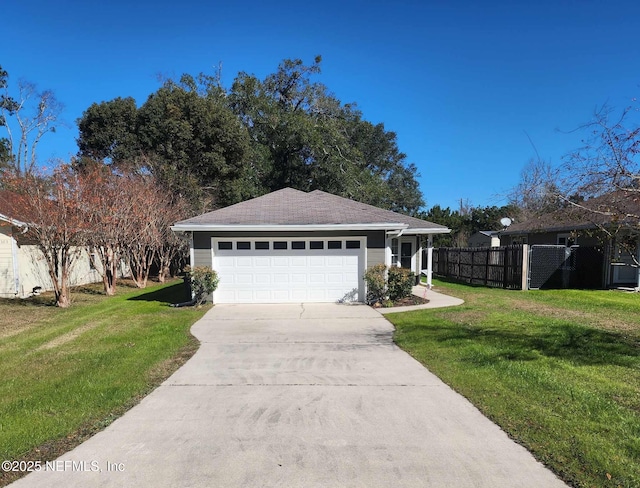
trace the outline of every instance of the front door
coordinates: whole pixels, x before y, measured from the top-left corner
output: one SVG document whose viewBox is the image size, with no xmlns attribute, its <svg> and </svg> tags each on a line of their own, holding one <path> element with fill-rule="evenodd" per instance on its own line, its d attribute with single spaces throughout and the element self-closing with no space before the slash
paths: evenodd
<svg viewBox="0 0 640 488">
<path fill-rule="evenodd" d="M 402 242 L 400 252 L 400 265 L 402 268 L 411 269 L 411 262 L 413 253 L 412 252 L 412 242 Z"/>
</svg>

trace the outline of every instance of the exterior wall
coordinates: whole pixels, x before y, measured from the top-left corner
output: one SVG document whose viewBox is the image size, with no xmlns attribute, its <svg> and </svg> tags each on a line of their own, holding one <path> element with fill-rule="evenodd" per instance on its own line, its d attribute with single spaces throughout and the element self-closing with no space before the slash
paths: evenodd
<svg viewBox="0 0 640 488">
<path fill-rule="evenodd" d="M 1 225 L 0 230 L 0 297 L 14 297 L 25 298 L 31 295 L 35 287 L 40 287 L 40 291 L 53 291 L 53 286 L 44 256 L 36 245 L 27 241 L 17 242 L 13 238 L 14 233 L 12 227 L 8 225 Z M 80 249 L 80 254 L 73 266 L 70 278 L 70 285 L 74 286 L 102 281 L 98 270 L 92 269 L 89 253 L 84 249 Z M 17 284 L 14 270 L 18 271 Z M 98 260 L 97 266 L 101 266 Z"/>
<path fill-rule="evenodd" d="M 0 297 L 14 297 L 16 294 L 16 290 L 14 272 L 14 264 L 12 247 L 13 245 L 13 239 L 11 235 L 11 226 L 0 226 Z"/>
<path fill-rule="evenodd" d="M 347 237 L 354 236 L 367 236 L 367 268 L 376 264 L 384 264 L 385 250 L 385 231 L 346 231 L 316 232 L 271 232 L 267 233 L 253 232 L 204 232 L 193 232 L 194 258 L 194 266 L 199 266 L 212 267 L 211 237 L 243 238 L 276 237 L 312 237 L 317 236 L 322 237 L 343 236 Z"/>
<path fill-rule="evenodd" d="M 485 235 L 478 232 L 470 236 L 468 243 L 468 247 L 490 247 L 492 242 L 491 237 Z"/>
<path fill-rule="evenodd" d="M 385 249 L 383 248 L 378 249 L 379 248 L 367 249 L 367 268 L 380 264 L 385 264 Z"/>
<path fill-rule="evenodd" d="M 41 291 L 49 291 L 53 290 L 53 285 L 49 273 L 47 264 L 43 254 L 37 246 L 33 245 L 19 245 L 18 255 L 20 275 L 20 284 L 19 297 L 26 297 L 31 295 L 35 287 L 41 287 Z M 98 282 L 101 281 L 101 276 L 97 269 L 92 269 L 89 254 L 86 249 L 79 249 L 79 255 L 73 264 L 69 282 L 70 286 L 74 286 Z M 96 264 L 100 267 L 100 262 Z"/>
<path fill-rule="evenodd" d="M 614 242 L 612 246 L 613 255 L 612 258 L 613 263 L 611 266 L 610 277 L 612 285 L 627 285 L 640 286 L 639 275 L 639 269 L 635 267 L 635 260 L 638 259 L 638 245 L 636 240 L 635 249 L 629 249 L 619 245 Z M 629 252 L 634 253 L 633 257 Z"/>
</svg>

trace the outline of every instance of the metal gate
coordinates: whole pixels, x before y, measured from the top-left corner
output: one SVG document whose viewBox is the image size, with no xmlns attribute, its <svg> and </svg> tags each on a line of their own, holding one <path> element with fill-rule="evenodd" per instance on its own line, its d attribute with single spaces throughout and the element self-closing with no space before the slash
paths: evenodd
<svg viewBox="0 0 640 488">
<path fill-rule="evenodd" d="M 570 288 L 575 289 L 596 289 L 604 287 L 604 253 L 602 248 L 598 247 L 573 246 L 569 247 L 558 245 L 532 245 L 529 254 L 528 289 Z"/>
</svg>

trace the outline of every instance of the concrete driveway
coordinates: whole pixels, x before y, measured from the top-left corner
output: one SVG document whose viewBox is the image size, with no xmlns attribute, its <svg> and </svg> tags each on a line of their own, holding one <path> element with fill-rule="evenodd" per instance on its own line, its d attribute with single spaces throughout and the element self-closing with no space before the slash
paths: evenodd
<svg viewBox="0 0 640 488">
<path fill-rule="evenodd" d="M 392 343 L 393 328 L 379 313 L 363 305 L 306 304 L 302 305 L 217 305 L 191 329 L 202 345 L 194 357 L 148 397 L 111 426 L 58 460 L 52 472 L 34 473 L 11 485 L 17 488 L 41 486 L 62 487 L 309 487 L 560 487 L 565 485 L 466 401 Z"/>
</svg>

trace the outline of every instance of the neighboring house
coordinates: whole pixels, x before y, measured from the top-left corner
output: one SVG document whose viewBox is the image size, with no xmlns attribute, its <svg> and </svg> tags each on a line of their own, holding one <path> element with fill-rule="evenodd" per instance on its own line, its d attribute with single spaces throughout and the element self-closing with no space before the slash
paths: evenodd
<svg viewBox="0 0 640 488">
<path fill-rule="evenodd" d="M 191 266 L 206 266 L 217 271 L 220 278 L 219 286 L 213 297 L 215 303 L 242 303 L 333 302 L 343 300 L 364 301 L 366 292 L 363 274 L 368 267 L 378 264 L 404 267 L 418 274 L 430 265 L 421 261 L 421 240 L 425 235 L 431 244 L 433 234 L 447 233 L 451 230 L 443 226 L 316 190 L 309 193 L 286 188 L 263 196 L 176 223 L 172 230 L 191 234 Z"/>
<path fill-rule="evenodd" d="M 25 233 L 29 226 L 27 217 L 18 215 L 12 204 L 11 192 L 0 191 L 0 297 L 14 297 L 25 298 L 41 291 L 51 291 L 53 287 L 44 256 L 36 244 L 26 238 Z M 71 286 L 101 281 L 101 277 L 94 265 L 101 265 L 97 260 L 91 260 L 88 251 L 82 248 L 79 257 L 72 270 L 70 281 Z"/>
<path fill-rule="evenodd" d="M 480 231 L 470 235 L 468 243 L 468 247 L 500 247 L 500 242 L 499 231 Z"/>
<path fill-rule="evenodd" d="M 591 246 L 600 246 L 604 249 L 605 269 L 604 282 L 609 286 L 625 286 L 640 287 L 640 277 L 636 263 L 640 258 L 638 243 L 638 237 L 640 230 L 640 193 L 616 192 L 582 202 L 579 206 L 571 206 L 518 223 L 513 224 L 505 230 L 499 232 L 501 245 L 518 244 L 538 245 Z"/>
</svg>

